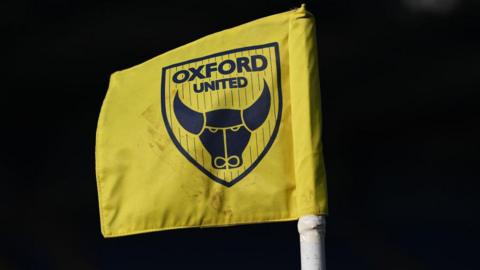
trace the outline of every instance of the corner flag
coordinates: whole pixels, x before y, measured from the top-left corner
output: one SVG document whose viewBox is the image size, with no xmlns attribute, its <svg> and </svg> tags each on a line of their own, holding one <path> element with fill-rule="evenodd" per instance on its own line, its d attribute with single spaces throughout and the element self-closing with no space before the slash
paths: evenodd
<svg viewBox="0 0 480 270">
<path fill-rule="evenodd" d="M 180 228 L 217 226 L 294 220 L 303 215 L 324 215 L 327 211 L 326 180 L 322 154 L 320 93 L 314 19 L 303 7 L 297 9 L 263 18 L 210 35 L 165 53 L 134 67 L 113 73 L 98 121 L 96 144 L 96 170 L 102 233 L 106 237 L 111 237 Z"/>
</svg>

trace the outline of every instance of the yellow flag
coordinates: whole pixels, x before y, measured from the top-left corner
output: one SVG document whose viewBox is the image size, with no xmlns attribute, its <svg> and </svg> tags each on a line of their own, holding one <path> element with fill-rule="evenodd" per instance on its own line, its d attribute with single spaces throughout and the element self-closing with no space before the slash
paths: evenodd
<svg viewBox="0 0 480 270">
<path fill-rule="evenodd" d="M 139 65 L 112 74 L 108 91 L 99 116 L 96 144 L 96 169 L 102 232 L 105 238 L 179 228 L 216 226 L 294 220 L 305 214 L 327 214 L 326 183 L 322 152 L 320 95 L 314 17 L 302 7 L 297 9 L 263 18 L 210 35 L 156 57 Z"/>
</svg>

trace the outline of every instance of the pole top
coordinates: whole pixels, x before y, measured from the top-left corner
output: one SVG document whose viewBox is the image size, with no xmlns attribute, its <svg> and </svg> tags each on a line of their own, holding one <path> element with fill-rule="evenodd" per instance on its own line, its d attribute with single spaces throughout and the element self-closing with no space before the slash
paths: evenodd
<svg viewBox="0 0 480 270">
<path fill-rule="evenodd" d="M 311 215 L 307 215 L 299 218 L 299 220 L 297 226 L 299 233 L 302 234 L 307 233 L 312 230 L 321 232 L 321 233 L 325 232 L 326 222 L 325 217 L 323 216 Z"/>
</svg>

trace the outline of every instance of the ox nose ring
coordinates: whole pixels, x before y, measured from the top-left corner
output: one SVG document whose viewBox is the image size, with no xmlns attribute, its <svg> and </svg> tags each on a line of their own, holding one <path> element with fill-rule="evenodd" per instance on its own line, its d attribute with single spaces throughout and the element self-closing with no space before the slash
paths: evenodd
<svg viewBox="0 0 480 270">
<path fill-rule="evenodd" d="M 226 167 L 227 165 L 231 167 L 236 167 L 240 165 L 240 159 L 238 156 L 234 155 L 233 155 L 226 158 L 220 156 L 214 158 L 214 166 L 219 169 L 222 169 Z"/>
<path fill-rule="evenodd" d="M 214 158 L 214 167 L 220 169 L 222 169 L 226 167 L 227 163 L 226 164 L 226 159 L 223 157 L 222 157 L 219 156 Z"/>
<path fill-rule="evenodd" d="M 238 156 L 235 155 L 228 157 L 227 163 L 228 161 L 229 166 L 234 167 L 236 167 L 240 165 L 240 158 Z"/>
</svg>

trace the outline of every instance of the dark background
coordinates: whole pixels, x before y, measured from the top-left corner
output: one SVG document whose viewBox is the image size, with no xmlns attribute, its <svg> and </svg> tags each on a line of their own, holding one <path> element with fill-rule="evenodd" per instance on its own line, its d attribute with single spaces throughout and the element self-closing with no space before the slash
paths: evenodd
<svg viewBox="0 0 480 270">
<path fill-rule="evenodd" d="M 479 1 L 443 0 L 363 1 L 322 0 L 308 2 L 308 8 L 317 18 L 324 129 L 325 158 L 329 180 L 330 211 L 327 236 L 327 264 L 330 269 L 478 269 L 479 188 L 480 82 Z M 2 131 L 0 202 L 0 269 L 299 269 L 299 248 L 295 222 L 222 228 L 178 230 L 104 240 L 100 232 L 94 166 L 94 141 L 97 118 L 111 73 L 140 63 L 162 53 L 208 34 L 299 6 L 302 1 L 206 2 L 164 1 L 144 2 L 43 0 L 39 1 L 1 1 L 0 21 L 3 39 L 1 101 Z"/>
</svg>

